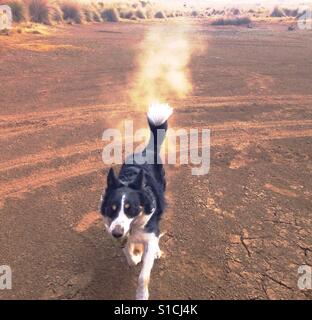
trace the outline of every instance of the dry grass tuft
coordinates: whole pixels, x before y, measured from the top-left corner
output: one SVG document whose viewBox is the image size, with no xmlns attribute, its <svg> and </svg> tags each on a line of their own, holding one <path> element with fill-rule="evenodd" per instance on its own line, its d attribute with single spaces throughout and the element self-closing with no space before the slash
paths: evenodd
<svg viewBox="0 0 312 320">
<path fill-rule="evenodd" d="M 7 1 L 0 1 L 0 4 L 4 4 L 9 5 L 12 11 L 13 19 L 14 22 L 19 23 L 26 21 L 28 18 L 27 11 L 27 7 L 24 1 L 18 0 L 9 0 Z"/>
<path fill-rule="evenodd" d="M 66 2 L 62 2 L 60 6 L 63 13 L 63 19 L 68 21 L 71 22 L 73 21 L 74 23 L 81 24 L 83 21 L 83 15 L 81 9 L 81 5 L 80 5 L 77 3 L 70 1 L 64 1 Z"/>
<path fill-rule="evenodd" d="M 155 13 L 154 17 L 158 19 L 166 19 L 166 15 L 163 11 L 159 11 Z"/>
<path fill-rule="evenodd" d="M 51 25 L 50 6 L 50 4 L 48 0 L 30 0 L 29 3 L 28 8 L 29 12 L 30 20 L 37 23 L 43 23 L 41 24 Z"/>
<path fill-rule="evenodd" d="M 232 8 L 230 11 L 231 14 L 237 16 L 237 15 L 241 15 L 241 11 L 237 8 Z"/>
<path fill-rule="evenodd" d="M 234 26 L 248 25 L 252 22 L 250 18 L 248 17 L 237 17 L 235 18 L 221 18 L 216 20 L 212 22 L 212 25 L 217 26 L 235 25 Z"/>
<path fill-rule="evenodd" d="M 114 8 L 107 8 L 109 9 L 104 9 L 101 14 L 102 19 L 105 21 L 112 22 L 116 22 L 120 21 L 120 19 L 119 12 Z"/>
<path fill-rule="evenodd" d="M 270 15 L 272 17 L 285 17 L 286 15 L 283 9 L 277 6 L 275 7 L 274 8 Z"/>
<path fill-rule="evenodd" d="M 284 8 L 283 10 L 286 16 L 291 17 L 297 17 L 299 12 L 299 11 L 298 7 L 297 9 L 292 9 Z"/>
<path fill-rule="evenodd" d="M 145 19 L 147 18 L 145 12 L 143 10 L 139 9 L 135 12 L 135 16 L 140 19 Z"/>
</svg>

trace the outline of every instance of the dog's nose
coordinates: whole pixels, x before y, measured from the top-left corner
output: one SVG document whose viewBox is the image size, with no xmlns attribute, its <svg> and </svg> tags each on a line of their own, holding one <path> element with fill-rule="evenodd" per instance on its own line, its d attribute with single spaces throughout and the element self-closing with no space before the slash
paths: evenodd
<svg viewBox="0 0 312 320">
<path fill-rule="evenodd" d="M 124 233 L 124 229 L 120 226 L 116 226 L 112 232 L 113 237 L 117 238 L 121 238 L 122 237 Z"/>
</svg>

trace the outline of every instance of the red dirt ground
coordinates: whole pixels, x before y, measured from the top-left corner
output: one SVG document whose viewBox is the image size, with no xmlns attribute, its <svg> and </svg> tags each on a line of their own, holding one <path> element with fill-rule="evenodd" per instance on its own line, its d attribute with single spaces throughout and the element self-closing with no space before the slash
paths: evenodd
<svg viewBox="0 0 312 320">
<path fill-rule="evenodd" d="M 194 58 L 191 63 L 194 91 L 186 100 L 171 101 L 176 113 L 170 124 L 177 128 L 208 128 L 212 129 L 211 170 L 207 176 L 191 176 L 191 166 L 167 166 L 168 182 L 168 210 L 163 222 L 163 230 L 167 232 L 160 243 L 167 257 L 157 262 L 152 274 L 151 299 L 311 299 L 311 292 L 297 290 L 298 266 L 312 263 L 311 202 L 312 188 L 312 49 L 311 32 L 288 32 L 285 26 L 256 25 L 253 29 L 231 27 L 219 28 L 203 23 L 193 23 L 189 31 L 192 41 L 202 41 L 208 44 L 207 52 Z M 50 35 L 19 35 L 0 38 L 0 149 L 0 264 L 11 265 L 13 273 L 13 290 L 0 292 L 0 299 L 133 299 L 139 268 L 129 269 L 118 245 L 104 233 L 103 223 L 97 212 L 107 170 L 101 161 L 102 132 L 124 118 L 134 119 L 142 125 L 146 117 L 127 101 L 129 80 L 135 71 L 135 59 L 145 33 L 156 25 L 123 23 L 65 27 Z M 170 22 L 163 27 L 172 30 Z"/>
</svg>

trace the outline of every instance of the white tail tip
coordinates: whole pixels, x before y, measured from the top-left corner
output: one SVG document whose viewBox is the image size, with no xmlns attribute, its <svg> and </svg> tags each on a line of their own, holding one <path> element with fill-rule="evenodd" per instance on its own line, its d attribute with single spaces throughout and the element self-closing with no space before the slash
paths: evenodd
<svg viewBox="0 0 312 320">
<path fill-rule="evenodd" d="M 173 113 L 173 109 L 167 104 L 153 103 L 149 106 L 148 115 L 147 113 L 148 118 L 152 124 L 153 123 L 155 126 L 159 126 L 166 122 L 172 114 Z"/>
</svg>

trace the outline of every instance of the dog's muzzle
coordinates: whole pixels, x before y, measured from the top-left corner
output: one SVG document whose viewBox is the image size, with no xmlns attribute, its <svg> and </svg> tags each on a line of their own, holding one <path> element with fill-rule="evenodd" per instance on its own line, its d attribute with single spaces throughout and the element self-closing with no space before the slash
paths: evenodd
<svg viewBox="0 0 312 320">
<path fill-rule="evenodd" d="M 112 236 L 118 239 L 122 237 L 123 237 L 124 233 L 124 228 L 118 225 L 112 230 Z"/>
</svg>

